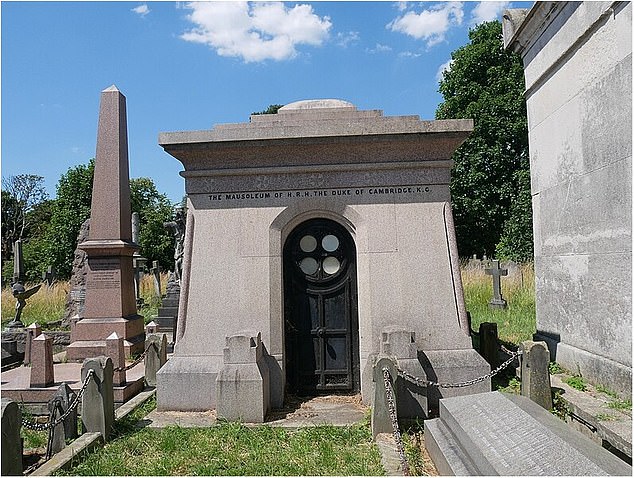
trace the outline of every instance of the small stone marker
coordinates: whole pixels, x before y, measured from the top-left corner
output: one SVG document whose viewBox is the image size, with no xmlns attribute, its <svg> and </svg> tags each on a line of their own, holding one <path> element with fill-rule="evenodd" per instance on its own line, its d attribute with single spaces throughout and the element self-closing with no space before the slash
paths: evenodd
<svg viewBox="0 0 634 478">
<path fill-rule="evenodd" d="M 383 369 L 387 367 L 390 371 L 392 389 L 395 390 L 395 384 L 397 377 L 395 364 L 392 358 L 383 357 L 378 360 L 374 367 L 373 374 L 373 379 L 375 383 L 375 394 L 372 409 L 371 424 L 372 434 L 374 438 L 381 433 L 392 433 L 393 429 L 389 410 L 389 406 L 386 397 L 386 390 Z M 396 400 L 394 404 L 396 407 Z"/>
<path fill-rule="evenodd" d="M 497 392 L 488 392 L 479 394 L 453 397 L 440 400 L 440 418 L 425 422 L 425 445 L 440 475 L 548 475 L 595 475 L 632 475 L 632 468 L 614 455 L 525 397 Z"/>
<path fill-rule="evenodd" d="M 30 325 L 26 327 L 26 337 L 24 363 L 26 365 L 30 364 L 31 362 L 32 340 L 41 335 L 42 331 L 40 326 L 35 322 Z"/>
<path fill-rule="evenodd" d="M 100 432 L 105 442 L 111 431 L 115 418 L 114 409 L 113 378 L 113 368 L 112 361 L 109 357 L 102 356 L 94 358 L 89 358 L 85 359 L 82 365 L 81 374 L 82 384 L 88 374 L 88 370 L 93 369 L 94 373 L 92 378 L 88 384 L 82 397 L 82 412 L 81 416 L 83 428 L 85 432 Z"/>
<path fill-rule="evenodd" d="M 552 409 L 552 396 L 549 369 L 550 354 L 545 342 L 538 342 L 526 341 L 521 343 L 520 348 L 522 352 L 520 359 L 521 395 L 528 397 L 530 399 L 547 410 Z"/>
<path fill-rule="evenodd" d="M 51 287 L 55 280 L 55 270 L 53 266 L 49 266 L 46 271 L 42 273 L 42 281 L 46 283 L 48 287 Z"/>
<path fill-rule="evenodd" d="M 124 346 L 123 341 L 125 340 L 114 332 L 106 338 L 106 354 L 112 361 L 113 365 L 113 369 L 120 368 L 126 367 L 125 358 Z M 113 386 L 123 386 L 126 382 L 126 370 L 113 371 Z"/>
<path fill-rule="evenodd" d="M 157 331 L 158 325 L 153 321 L 152 321 L 148 323 L 145 328 L 146 336 L 149 334 L 153 334 L 157 333 Z"/>
<path fill-rule="evenodd" d="M 263 356 L 263 346 L 260 333 L 250 332 L 244 332 L 226 338 L 226 346 L 224 350 L 224 366 L 219 371 L 216 381 L 216 408 L 218 416 L 228 420 L 239 420 L 249 423 L 263 423 L 270 407 L 269 371 Z"/>
<path fill-rule="evenodd" d="M 49 411 L 51 410 L 54 403 L 57 402 L 59 407 L 58 417 L 67 412 L 77 395 L 66 383 L 62 383 L 57 390 L 53 398 L 49 402 Z M 78 436 L 77 429 L 77 408 L 75 408 L 62 423 L 55 428 L 54 433 L 59 434 L 63 437 L 64 441 L 68 439 L 73 439 Z"/>
<path fill-rule="evenodd" d="M 1 476 L 22 476 L 23 471 L 22 456 L 22 440 L 20 436 L 21 420 L 22 420 L 21 413 L 17 403 L 7 398 L 1 397 Z"/>
<path fill-rule="evenodd" d="M 153 277 L 153 281 L 155 289 L 156 296 L 160 298 L 162 294 L 161 289 L 161 269 L 158 261 L 153 261 L 151 271 Z"/>
<path fill-rule="evenodd" d="M 485 273 L 492 276 L 493 282 L 493 299 L 489 303 L 489 308 L 494 308 L 503 309 L 507 307 L 507 303 L 505 299 L 503 299 L 501 289 L 501 276 L 505 276 L 509 273 L 507 269 L 501 269 L 499 260 L 491 260 L 492 265 L 491 268 L 485 269 Z"/>
<path fill-rule="evenodd" d="M 159 334 L 154 333 L 146 335 L 146 343 L 145 344 L 147 352 L 144 363 L 145 367 L 145 379 L 147 386 L 156 387 L 156 374 L 167 361 L 167 338 L 166 334 Z"/>
<path fill-rule="evenodd" d="M 42 334 L 32 340 L 31 359 L 30 384 L 30 388 L 44 388 L 53 385 L 54 381 L 53 352 L 53 338 Z"/>
</svg>

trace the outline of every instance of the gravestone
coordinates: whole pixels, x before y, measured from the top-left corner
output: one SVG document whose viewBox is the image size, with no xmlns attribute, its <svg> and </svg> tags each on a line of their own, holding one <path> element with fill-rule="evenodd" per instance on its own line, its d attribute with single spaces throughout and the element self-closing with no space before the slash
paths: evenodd
<svg viewBox="0 0 634 478">
<path fill-rule="evenodd" d="M 133 255 L 134 282 L 136 303 L 138 308 L 143 307 L 144 301 L 141 295 L 141 281 L 143 276 L 143 272 L 147 259 L 141 256 L 141 255 L 137 249 Z M 132 221 L 131 225 L 132 229 L 132 242 L 139 245 L 140 222 L 139 213 L 134 211 L 132 214 Z"/>
<path fill-rule="evenodd" d="M 155 293 L 158 298 L 161 298 L 162 294 L 161 283 L 161 268 L 158 261 L 153 261 L 151 270 L 150 271 L 152 275 Z"/>
<path fill-rule="evenodd" d="M 81 372 L 82 384 L 88 375 L 89 370 L 94 370 L 93 376 L 87 385 L 84 393 L 82 397 L 82 411 L 81 418 L 84 432 L 100 432 L 105 442 L 106 441 L 113 427 L 115 418 L 114 407 L 113 378 L 113 366 L 112 361 L 109 357 L 101 356 L 99 357 L 85 359 L 82 365 Z"/>
<path fill-rule="evenodd" d="M 159 144 L 184 165 L 187 211 L 175 353 L 157 375 L 157 401 L 159 410 L 207 410 L 216 408 L 217 377 L 224 365 L 225 338 L 248 328 L 261 336 L 263 355 L 269 368 L 271 404 L 281 404 L 286 389 L 295 393 L 338 392 L 361 392 L 364 402 L 371 403 L 373 395 L 372 369 L 385 326 L 391 325 L 414 334 L 428 373 L 444 383 L 489 373 L 488 364 L 472 349 L 462 288 L 449 189 L 452 154 L 474 128 L 471 120 L 422 121 L 416 116 L 385 117 L 379 110 L 362 111 L 342 100 L 306 100 L 286 105 L 273 115 L 253 115 L 247 123 L 216 125 L 212 130 L 160 133 Z"/>
<path fill-rule="evenodd" d="M 156 385 L 156 374 L 167 361 L 167 338 L 165 334 L 148 333 L 146 328 L 146 347 L 147 353 L 144 360 L 145 372 L 145 381 L 148 386 L 155 387 Z"/>
<path fill-rule="evenodd" d="M 32 340 L 31 351 L 30 388 L 44 388 L 53 385 L 54 381 L 53 352 L 53 338 L 43 333 Z"/>
<path fill-rule="evenodd" d="M 55 281 L 55 270 L 53 266 L 49 266 L 46 271 L 42 273 L 42 281 L 46 283 L 49 288 L 52 286 Z"/>
<path fill-rule="evenodd" d="M 67 350 L 67 359 L 80 360 L 87 357 L 105 354 L 105 339 L 114 332 L 124 339 L 124 348 L 128 356 L 143 351 L 144 338 L 143 317 L 137 313 L 134 287 L 133 254 L 138 247 L 132 240 L 126 112 L 125 97 L 113 86 L 103 91 L 101 96 L 91 210 L 91 221 L 88 240 L 78 246 L 87 253 L 88 272 L 86 279 L 86 291 L 85 308 L 81 319 L 74 324 L 71 331 L 71 343 Z"/>
<path fill-rule="evenodd" d="M 35 322 L 26 327 L 26 334 L 25 351 L 23 364 L 27 365 L 31 363 L 32 341 L 42 333 L 41 327 Z"/>
<path fill-rule="evenodd" d="M 507 303 L 505 299 L 503 299 L 501 289 L 501 276 L 505 276 L 508 274 L 508 270 L 500 268 L 499 260 L 492 260 L 490 268 L 485 269 L 485 273 L 492 276 L 493 286 L 493 297 L 489 303 L 489 307 L 495 309 L 504 309 L 507 307 Z"/>
<path fill-rule="evenodd" d="M 85 304 L 86 288 L 85 290 L 86 278 L 88 272 L 87 255 L 85 251 L 77 247 L 74 252 L 71 278 L 69 284 L 69 292 L 66 300 L 64 316 L 62 322 L 62 326 L 71 326 L 80 319 L 83 315 Z M 82 223 L 77 239 L 78 245 L 88 240 L 90 225 L 90 218 Z"/>
<path fill-rule="evenodd" d="M 7 398 L 1 397 L 1 433 L 2 437 L 1 444 L 1 472 L 2 476 L 22 476 L 23 469 L 22 456 L 22 440 L 20 436 L 21 421 L 22 419 L 20 410 L 17 403 Z"/>
<path fill-rule="evenodd" d="M 443 399 L 440 403 L 440 417 L 425 422 L 425 445 L 440 475 L 507 475 L 550 476 L 565 475 L 569 476 L 588 475 L 594 476 L 615 475 L 631 476 L 632 468 L 614 455 L 578 432 L 570 428 L 567 424 L 527 398 L 498 392 L 489 392 L 480 394 Z"/>
<path fill-rule="evenodd" d="M 19 352 L 18 348 L 18 344 L 17 340 L 11 339 L 5 339 L 3 338 L 1 343 L 2 345 L 2 350 L 1 363 L 3 368 L 13 366 L 18 363 L 23 362 L 24 354 Z"/>
<path fill-rule="evenodd" d="M 519 356 L 520 362 L 521 394 L 527 397 L 547 410 L 552 409 L 553 404 L 549 369 L 550 355 L 545 342 L 539 342 L 525 341 L 520 344 L 521 355 Z"/>
</svg>

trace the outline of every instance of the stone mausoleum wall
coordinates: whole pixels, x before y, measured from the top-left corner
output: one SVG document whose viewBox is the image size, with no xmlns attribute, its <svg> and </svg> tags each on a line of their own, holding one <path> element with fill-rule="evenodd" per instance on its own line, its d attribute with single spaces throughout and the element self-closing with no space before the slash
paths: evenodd
<svg viewBox="0 0 634 478">
<path fill-rule="evenodd" d="M 631 218 L 632 214 L 632 8 L 630 2 L 538 2 L 529 10 L 509 10 L 504 15 L 505 45 L 521 55 L 524 63 L 529 131 L 532 201 L 533 205 L 538 338 L 548 341 L 553 358 L 563 366 L 589 380 L 624 394 L 631 394 L 632 334 Z"/>
</svg>

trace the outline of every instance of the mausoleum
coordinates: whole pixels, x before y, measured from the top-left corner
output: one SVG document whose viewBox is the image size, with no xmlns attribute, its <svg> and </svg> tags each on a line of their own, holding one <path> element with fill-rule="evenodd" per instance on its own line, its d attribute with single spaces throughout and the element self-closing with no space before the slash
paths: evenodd
<svg viewBox="0 0 634 478">
<path fill-rule="evenodd" d="M 162 410 L 218 410 L 220 415 L 245 415 L 232 408 L 234 401 L 256 396 L 258 413 L 281 406 L 285 391 L 302 395 L 323 392 L 361 392 L 364 402 L 372 401 L 372 367 L 378 354 L 397 349 L 389 337 L 405 337 L 422 376 L 445 382 L 469 379 L 488 373 L 490 367 L 472 348 L 459 270 L 449 191 L 451 155 L 472 131 L 472 120 L 423 121 L 417 116 L 384 116 L 380 110 L 361 110 L 342 100 L 308 100 L 285 105 L 276 114 L 252 115 L 247 123 L 215 125 L 212 130 L 160 133 L 159 144 L 183 164 L 187 202 L 187 223 L 175 353 L 157 375 L 158 408 Z M 490 390 L 490 381 L 452 392 L 471 393 Z"/>
</svg>

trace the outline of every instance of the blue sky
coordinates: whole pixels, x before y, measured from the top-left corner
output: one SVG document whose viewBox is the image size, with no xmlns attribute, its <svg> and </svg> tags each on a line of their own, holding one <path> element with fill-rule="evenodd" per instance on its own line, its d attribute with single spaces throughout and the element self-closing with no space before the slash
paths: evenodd
<svg viewBox="0 0 634 478">
<path fill-rule="evenodd" d="M 1 2 L 1 164 L 3 177 L 25 173 L 43 175 L 49 195 L 54 198 L 57 179 L 72 166 L 87 163 L 95 154 L 97 122 L 100 92 L 114 83 L 127 98 L 130 177 L 152 177 L 158 189 L 176 203 L 185 194 L 180 163 L 162 150 L 157 141 L 159 132 L 210 129 L 214 124 L 248 121 L 250 113 L 263 110 L 270 104 L 285 104 L 304 99 L 337 98 L 352 102 L 360 109 L 382 109 L 385 115 L 415 115 L 431 120 L 440 101 L 437 77 L 453 51 L 468 42 L 468 29 L 482 21 L 499 18 L 505 8 L 528 8 L 533 2 L 287 2 L 283 3 L 209 2 Z"/>
</svg>

